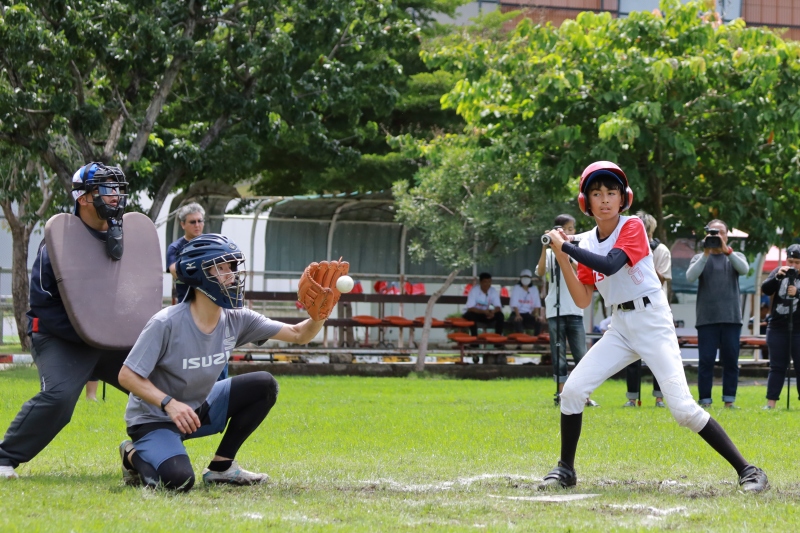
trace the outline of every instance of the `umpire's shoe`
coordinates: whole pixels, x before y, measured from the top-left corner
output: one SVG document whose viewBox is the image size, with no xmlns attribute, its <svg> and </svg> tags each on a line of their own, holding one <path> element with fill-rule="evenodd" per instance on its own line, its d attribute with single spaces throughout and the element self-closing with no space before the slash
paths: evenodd
<svg viewBox="0 0 800 533">
<path fill-rule="evenodd" d="M 754 493 L 758 493 L 767 490 L 769 487 L 768 479 L 764 471 L 759 468 L 749 464 L 741 473 L 739 477 L 739 484 L 745 492 Z"/>
<path fill-rule="evenodd" d="M 544 477 L 542 484 L 539 485 L 539 490 L 544 490 L 574 487 L 577 482 L 577 478 L 575 470 L 564 463 L 559 461 L 557 466 Z"/>
</svg>

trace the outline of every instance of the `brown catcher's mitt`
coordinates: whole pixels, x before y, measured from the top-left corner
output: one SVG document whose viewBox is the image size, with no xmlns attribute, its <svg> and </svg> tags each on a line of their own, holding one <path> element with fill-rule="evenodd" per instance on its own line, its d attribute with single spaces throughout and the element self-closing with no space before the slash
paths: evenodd
<svg viewBox="0 0 800 533">
<path fill-rule="evenodd" d="M 324 320 L 328 318 L 342 293 L 335 287 L 338 278 L 349 273 L 349 263 L 340 259 L 339 261 L 331 261 L 313 262 L 306 268 L 301 277 L 298 287 L 298 300 L 306 309 L 310 317 L 314 320 Z"/>
</svg>

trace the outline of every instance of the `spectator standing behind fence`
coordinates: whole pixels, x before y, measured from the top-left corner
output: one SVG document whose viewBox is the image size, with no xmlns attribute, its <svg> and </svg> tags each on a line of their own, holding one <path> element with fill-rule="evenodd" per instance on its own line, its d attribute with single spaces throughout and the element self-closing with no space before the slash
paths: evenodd
<svg viewBox="0 0 800 533">
<path fill-rule="evenodd" d="M 193 202 L 179 208 L 177 212 L 177 217 L 184 232 L 183 236 L 169 245 L 166 260 L 167 272 L 171 273 L 174 281 L 174 296 L 173 303 L 180 303 L 184 301 L 189 290 L 188 286 L 178 279 L 176 271 L 176 264 L 179 254 L 190 241 L 203 234 L 204 230 L 205 209 L 197 203 Z M 227 361 L 218 379 L 223 380 L 228 377 L 228 365 Z"/>
<path fill-rule="evenodd" d="M 539 315 L 541 307 L 541 301 L 538 288 L 532 284 L 532 272 L 528 269 L 523 269 L 520 274 L 520 280 L 513 288 L 511 292 L 510 301 L 511 313 L 509 317 L 515 332 L 520 333 L 524 330 L 533 330 L 535 335 L 540 334 L 540 328 Z"/>
<path fill-rule="evenodd" d="M 471 336 L 477 336 L 477 331 L 479 324 L 489 325 L 493 325 L 497 334 L 502 334 L 504 326 L 504 316 L 502 310 L 502 305 L 498 291 L 492 285 L 492 276 L 488 273 L 484 272 L 479 275 L 479 284 L 471 289 L 468 295 L 467 301 L 463 318 L 475 322 L 470 328 Z"/>
<path fill-rule="evenodd" d="M 800 284 L 796 272 L 800 267 L 800 245 L 794 244 L 787 249 L 787 265 L 774 269 L 762 284 L 762 293 L 773 297 L 772 309 L 769 315 L 766 337 L 769 353 L 770 370 L 768 377 L 765 409 L 774 409 L 779 398 L 789 365 L 789 342 L 791 342 L 791 354 L 796 370 L 800 364 L 800 313 L 798 309 L 797 288 Z M 792 308 L 792 335 L 789 339 L 789 322 L 790 304 Z M 788 275 L 790 267 L 796 270 L 794 275 Z M 800 396 L 800 382 L 798 382 L 798 393 Z"/>
<path fill-rule="evenodd" d="M 189 289 L 182 281 L 178 280 L 176 272 L 176 262 L 179 254 L 186 244 L 203 233 L 205 212 L 202 206 L 193 202 L 180 207 L 177 212 L 177 217 L 184 232 L 184 235 L 169 245 L 166 258 L 166 271 L 172 275 L 174 282 L 174 303 L 180 303 L 184 300 Z"/>
<path fill-rule="evenodd" d="M 722 220 L 714 219 L 705 228 L 707 234 L 703 241 L 703 253 L 694 255 L 686 272 L 687 281 L 692 282 L 699 279 L 696 306 L 696 328 L 698 332 L 698 353 L 699 357 L 698 378 L 699 404 L 705 408 L 712 404 L 711 396 L 714 364 L 718 349 L 723 369 L 722 400 L 727 408 L 736 408 L 734 404 L 737 392 L 739 371 L 738 367 L 739 345 L 742 323 L 740 304 L 739 276 L 746 275 L 750 265 L 742 253 L 733 251 L 727 244 L 728 227 Z"/>
<path fill-rule="evenodd" d="M 644 224 L 649 242 L 649 246 L 653 255 L 653 261 L 657 277 L 662 285 L 662 290 L 668 298 L 668 291 L 667 280 L 672 280 L 671 267 L 671 253 L 667 247 L 654 237 L 654 232 L 658 224 L 654 217 L 640 210 L 636 216 L 641 219 Z M 641 380 L 641 359 L 626 367 L 627 393 L 627 401 L 623 407 L 635 407 L 640 398 Z M 664 408 L 663 395 L 659 384 L 654 375 L 653 380 L 653 395 L 656 399 L 655 406 L 659 408 Z"/>
<path fill-rule="evenodd" d="M 553 274 L 560 268 L 550 248 L 544 245 L 536 271 L 537 275 L 547 279 L 548 287 L 545 299 L 545 307 L 550 339 L 551 355 L 554 359 L 557 371 L 553 378 L 558 380 L 558 389 L 560 394 L 568 376 L 568 369 L 566 357 L 566 347 L 568 341 L 575 365 L 581 360 L 587 351 L 585 329 L 583 319 L 583 309 L 577 306 L 571 296 L 563 276 L 558 274 L 560 290 L 558 295 L 560 299 L 560 313 L 556 308 L 557 291 L 554 285 Z M 575 218 L 567 214 L 561 214 L 554 219 L 554 227 L 560 227 L 568 235 L 576 235 Z M 592 407 L 599 406 L 592 399 L 586 399 L 586 405 Z M 556 350 L 557 336 L 560 340 L 561 350 Z M 578 267 L 576 262 L 571 261 L 574 270 Z"/>
</svg>

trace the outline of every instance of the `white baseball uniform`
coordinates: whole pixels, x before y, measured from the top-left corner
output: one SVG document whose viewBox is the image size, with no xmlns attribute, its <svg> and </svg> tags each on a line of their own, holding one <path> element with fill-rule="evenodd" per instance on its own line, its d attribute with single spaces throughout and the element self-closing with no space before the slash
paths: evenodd
<svg viewBox="0 0 800 533">
<path fill-rule="evenodd" d="M 618 225 L 608 238 L 599 241 L 596 230 L 589 233 L 579 244 L 580 248 L 604 257 L 614 248 L 619 248 L 628 256 L 628 263 L 610 277 L 597 272 L 580 263 L 578 269 L 578 278 L 583 284 L 594 286 L 613 309 L 612 319 L 607 332 L 594 344 L 569 376 L 561 395 L 561 412 L 568 415 L 581 413 L 584 409 L 585 401 L 604 381 L 640 358 L 644 360 L 660 384 L 668 407 L 679 424 L 698 432 L 705 427 L 710 417 L 693 399 L 686 380 L 671 311 L 656 274 L 646 232 L 642 221 L 636 217 L 621 216 Z M 636 309 L 626 311 L 617 306 L 631 301 Z M 651 302 L 647 305 L 642 301 L 645 296 Z"/>
</svg>

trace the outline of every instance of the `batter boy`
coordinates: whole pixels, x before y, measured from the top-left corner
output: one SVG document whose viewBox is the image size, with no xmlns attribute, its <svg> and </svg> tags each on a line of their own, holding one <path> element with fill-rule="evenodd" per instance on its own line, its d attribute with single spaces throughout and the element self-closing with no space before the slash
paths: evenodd
<svg viewBox="0 0 800 533">
<path fill-rule="evenodd" d="M 581 177 L 578 200 L 582 211 L 595 219 L 597 225 L 577 246 L 565 241 L 567 236 L 554 229 L 548 233 L 570 293 L 576 304 L 583 309 L 590 305 L 595 287 L 612 308 L 612 319 L 608 331 L 587 353 L 569 377 L 561 395 L 561 456 L 557 467 L 546 475 L 540 489 L 573 487 L 578 480 L 573 465 L 580 435 L 585 400 L 604 381 L 640 358 L 644 360 L 660 384 L 667 404 L 677 423 L 696 432 L 736 469 L 742 490 L 750 492 L 761 492 L 769 487 L 766 473 L 746 461 L 720 425 L 693 400 L 685 376 L 671 311 L 656 274 L 645 228 L 639 218 L 619 215 L 632 206 L 633 195 L 624 172 L 615 164 L 607 161 L 598 161 L 587 167 Z M 569 266 L 569 256 L 579 263 L 577 274 Z"/>
</svg>

